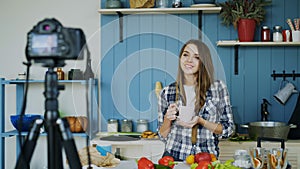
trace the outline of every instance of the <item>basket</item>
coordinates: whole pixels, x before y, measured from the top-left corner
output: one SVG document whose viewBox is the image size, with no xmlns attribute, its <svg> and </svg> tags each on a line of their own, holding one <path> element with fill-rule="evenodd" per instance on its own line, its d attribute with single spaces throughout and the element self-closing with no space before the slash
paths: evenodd
<svg viewBox="0 0 300 169">
<path fill-rule="evenodd" d="M 42 116 L 37 114 L 25 114 L 23 117 L 22 123 L 22 127 L 21 131 L 29 131 L 29 129 L 30 129 L 33 122 L 37 119 L 42 119 Z M 19 131 L 20 131 L 19 128 L 18 122 L 20 118 L 20 115 L 11 115 L 10 118 L 11 122 L 15 128 Z"/>
</svg>

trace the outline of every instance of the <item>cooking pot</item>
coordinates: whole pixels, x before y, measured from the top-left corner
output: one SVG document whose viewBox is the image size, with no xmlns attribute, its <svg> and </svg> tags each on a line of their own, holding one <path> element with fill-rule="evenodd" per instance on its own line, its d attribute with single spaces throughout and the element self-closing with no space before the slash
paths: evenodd
<svg viewBox="0 0 300 169">
<path fill-rule="evenodd" d="M 288 125 L 288 124 L 283 122 L 265 121 L 258 121 L 256 122 L 251 122 L 247 124 L 243 125 L 241 125 L 241 127 L 246 128 L 248 128 L 249 137 L 253 140 L 257 140 L 257 137 L 262 137 L 275 138 L 287 140 L 287 137 L 290 130 L 290 128 L 296 128 L 297 126 L 292 124 Z"/>
</svg>

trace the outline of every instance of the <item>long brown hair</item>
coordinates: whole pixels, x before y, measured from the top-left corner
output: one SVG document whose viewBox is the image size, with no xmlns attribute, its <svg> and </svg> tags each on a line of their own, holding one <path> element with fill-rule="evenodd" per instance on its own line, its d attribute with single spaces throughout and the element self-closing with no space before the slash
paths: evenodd
<svg viewBox="0 0 300 169">
<path fill-rule="evenodd" d="M 196 45 L 199 53 L 199 69 L 195 75 L 196 79 L 195 90 L 196 97 L 195 108 L 195 113 L 198 113 L 204 104 L 205 102 L 206 96 L 206 92 L 214 81 L 214 69 L 213 65 L 210 51 L 207 45 L 201 41 L 199 40 L 192 39 L 185 43 L 181 49 L 179 57 L 178 71 L 177 78 L 177 91 L 176 98 L 178 99 L 178 94 L 182 97 L 182 101 L 185 106 L 186 104 L 186 97 L 183 85 L 184 85 L 184 73 L 181 68 L 180 63 L 180 59 L 183 53 L 186 46 L 190 44 L 192 44 Z"/>
</svg>

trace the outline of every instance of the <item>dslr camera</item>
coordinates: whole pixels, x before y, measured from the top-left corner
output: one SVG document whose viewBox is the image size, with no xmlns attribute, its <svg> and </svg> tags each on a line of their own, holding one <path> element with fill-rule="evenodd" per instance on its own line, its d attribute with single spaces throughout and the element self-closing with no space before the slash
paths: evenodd
<svg viewBox="0 0 300 169">
<path fill-rule="evenodd" d="M 61 23 L 57 20 L 53 18 L 48 20 L 48 18 L 41 21 L 29 32 L 28 31 L 27 35 L 26 56 L 27 60 L 34 60 L 37 62 L 49 62 L 47 61 L 53 62 L 52 60 L 60 62 L 66 60 L 78 60 L 76 59 L 83 60 L 83 55 L 81 51 L 84 46 L 86 42 L 84 34 L 81 29 L 73 28 L 69 28 L 63 27 Z"/>
</svg>

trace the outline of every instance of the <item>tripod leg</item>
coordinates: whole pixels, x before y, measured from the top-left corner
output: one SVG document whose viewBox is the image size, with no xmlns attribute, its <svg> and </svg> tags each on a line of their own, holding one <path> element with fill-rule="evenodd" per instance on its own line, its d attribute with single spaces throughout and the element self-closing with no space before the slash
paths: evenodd
<svg viewBox="0 0 300 169">
<path fill-rule="evenodd" d="M 39 137 L 40 129 L 43 124 L 43 120 L 41 119 L 37 119 L 33 124 L 33 125 L 29 133 L 28 134 L 26 139 L 23 145 L 22 146 L 21 152 L 18 158 L 17 165 L 16 163 L 15 169 L 29 169 L 29 165 L 35 148 L 38 137 Z"/>
<path fill-rule="evenodd" d="M 66 152 L 67 159 L 71 169 L 81 169 L 82 167 L 78 153 L 72 134 L 69 128 L 69 125 L 66 119 L 58 119 L 57 122 L 61 132 L 62 141 L 62 145 L 64 148 Z"/>
<path fill-rule="evenodd" d="M 57 119 L 57 112 L 55 111 L 47 111 L 45 117 L 46 115 L 45 121 L 47 128 L 48 139 L 47 137 L 48 145 L 48 168 L 51 169 L 63 169 L 62 154 L 62 147 L 59 129 L 59 127 L 56 123 Z"/>
</svg>

